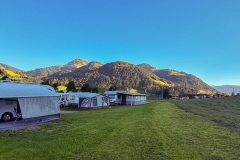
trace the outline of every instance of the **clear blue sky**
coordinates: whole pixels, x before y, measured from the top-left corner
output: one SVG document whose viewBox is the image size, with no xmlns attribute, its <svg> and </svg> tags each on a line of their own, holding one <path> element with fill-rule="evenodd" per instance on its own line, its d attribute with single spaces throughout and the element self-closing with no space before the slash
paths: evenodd
<svg viewBox="0 0 240 160">
<path fill-rule="evenodd" d="M 186 72 L 197 76 L 210 85 L 232 84 L 239 85 L 240 81 L 240 0 L 234 0 L 132 0 L 33 0 L 0 0 L 0 62 L 26 71 L 49 66 L 64 64 L 76 58 L 80 58 L 90 61 L 97 61 L 104 63 L 116 61 L 120 60 L 135 64 L 147 63 L 159 69 L 163 69 L 168 68 Z"/>
</svg>

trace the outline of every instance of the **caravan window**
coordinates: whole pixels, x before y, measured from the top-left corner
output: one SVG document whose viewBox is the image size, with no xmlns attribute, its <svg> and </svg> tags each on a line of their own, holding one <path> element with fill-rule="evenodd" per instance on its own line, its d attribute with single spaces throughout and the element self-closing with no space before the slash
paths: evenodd
<svg viewBox="0 0 240 160">
<path fill-rule="evenodd" d="M 64 95 L 62 96 L 63 100 L 67 100 L 67 95 Z"/>
<path fill-rule="evenodd" d="M 70 97 L 70 100 L 75 100 L 75 96 L 74 95 Z"/>
<path fill-rule="evenodd" d="M 108 97 L 111 99 L 115 99 L 115 96 L 112 95 Z"/>
</svg>

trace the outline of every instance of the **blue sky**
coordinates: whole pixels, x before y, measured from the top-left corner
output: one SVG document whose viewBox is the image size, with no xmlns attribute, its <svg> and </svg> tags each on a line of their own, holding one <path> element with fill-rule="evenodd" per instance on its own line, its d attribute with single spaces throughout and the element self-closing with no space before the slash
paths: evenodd
<svg viewBox="0 0 240 160">
<path fill-rule="evenodd" d="M 0 0 L 0 62 L 26 71 L 49 66 L 64 64 L 76 58 L 80 58 L 90 61 L 98 61 L 102 63 L 106 63 L 116 61 L 125 61 L 134 64 L 148 63 L 159 69 L 164 69 L 168 68 L 186 72 L 197 76 L 210 85 L 233 84 L 240 85 L 240 71 L 239 67 L 240 53 L 240 1 L 238 0 L 167 0 L 96 0 L 43 0 L 39 1 L 33 0 Z"/>
</svg>

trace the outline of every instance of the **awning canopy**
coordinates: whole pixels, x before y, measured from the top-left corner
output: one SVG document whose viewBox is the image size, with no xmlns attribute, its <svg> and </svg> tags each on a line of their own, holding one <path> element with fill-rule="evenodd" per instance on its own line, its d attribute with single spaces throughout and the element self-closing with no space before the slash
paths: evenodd
<svg viewBox="0 0 240 160">
<path fill-rule="evenodd" d="M 10 82 L 0 81 L 0 98 L 15 98 L 34 97 L 52 97 L 59 96 L 51 86 L 47 87 L 46 85 L 35 84 L 20 82 L 16 82 L 12 81 Z"/>
<path fill-rule="evenodd" d="M 146 94 L 135 93 L 131 93 L 126 91 L 106 91 L 103 93 L 107 95 L 114 94 L 123 94 L 128 95 L 141 96 L 146 96 Z"/>
</svg>

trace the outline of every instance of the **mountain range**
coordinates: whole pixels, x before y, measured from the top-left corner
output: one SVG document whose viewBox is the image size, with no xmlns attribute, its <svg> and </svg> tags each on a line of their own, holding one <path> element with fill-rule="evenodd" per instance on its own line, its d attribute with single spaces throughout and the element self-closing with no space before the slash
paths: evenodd
<svg viewBox="0 0 240 160">
<path fill-rule="evenodd" d="M 67 85 L 69 81 L 74 81 L 77 87 L 80 88 L 86 83 L 88 83 L 93 87 L 97 87 L 103 89 L 107 89 L 111 86 L 115 85 L 119 90 L 129 90 L 127 91 L 136 90 L 142 93 L 154 93 L 158 91 L 162 91 L 164 88 L 168 88 L 172 94 L 176 95 L 180 94 L 199 93 L 205 93 L 212 94 L 217 92 L 217 91 L 197 77 L 191 74 L 188 74 L 184 72 L 180 72 L 176 70 L 166 69 L 157 69 L 150 65 L 145 63 L 137 65 L 134 65 L 127 62 L 118 61 L 105 64 L 96 61 L 92 62 L 88 62 L 82 59 L 76 59 L 64 65 L 51 66 L 44 68 L 39 68 L 34 70 L 23 72 L 23 71 L 10 66 L 4 64 L 0 64 L 1 70 L 4 74 L 9 76 L 14 79 L 13 75 L 6 74 L 6 70 L 11 70 L 11 68 L 13 72 L 21 73 L 22 77 L 30 77 L 33 79 L 41 81 L 49 82 L 50 84 Z"/>
<path fill-rule="evenodd" d="M 240 85 L 221 85 L 219 86 L 212 86 L 213 88 L 220 92 L 229 94 L 230 96 L 232 93 L 233 92 L 237 93 L 235 94 L 240 93 Z"/>
<path fill-rule="evenodd" d="M 40 81 L 42 80 L 34 77 L 28 76 L 28 75 L 24 73 L 24 71 L 8 65 L 1 63 L 0 64 L 0 79 L 5 79 L 5 77 L 11 78 L 12 80 L 19 81 L 31 82 L 34 81 Z"/>
<path fill-rule="evenodd" d="M 26 71 L 25 74 L 29 76 L 43 78 L 41 77 L 46 77 L 52 74 L 62 71 L 68 71 L 73 70 L 77 68 L 79 68 L 88 64 L 88 62 L 82 59 L 76 59 L 64 65 L 60 65 L 52 66 L 44 68 L 39 68 L 34 70 Z"/>
</svg>

